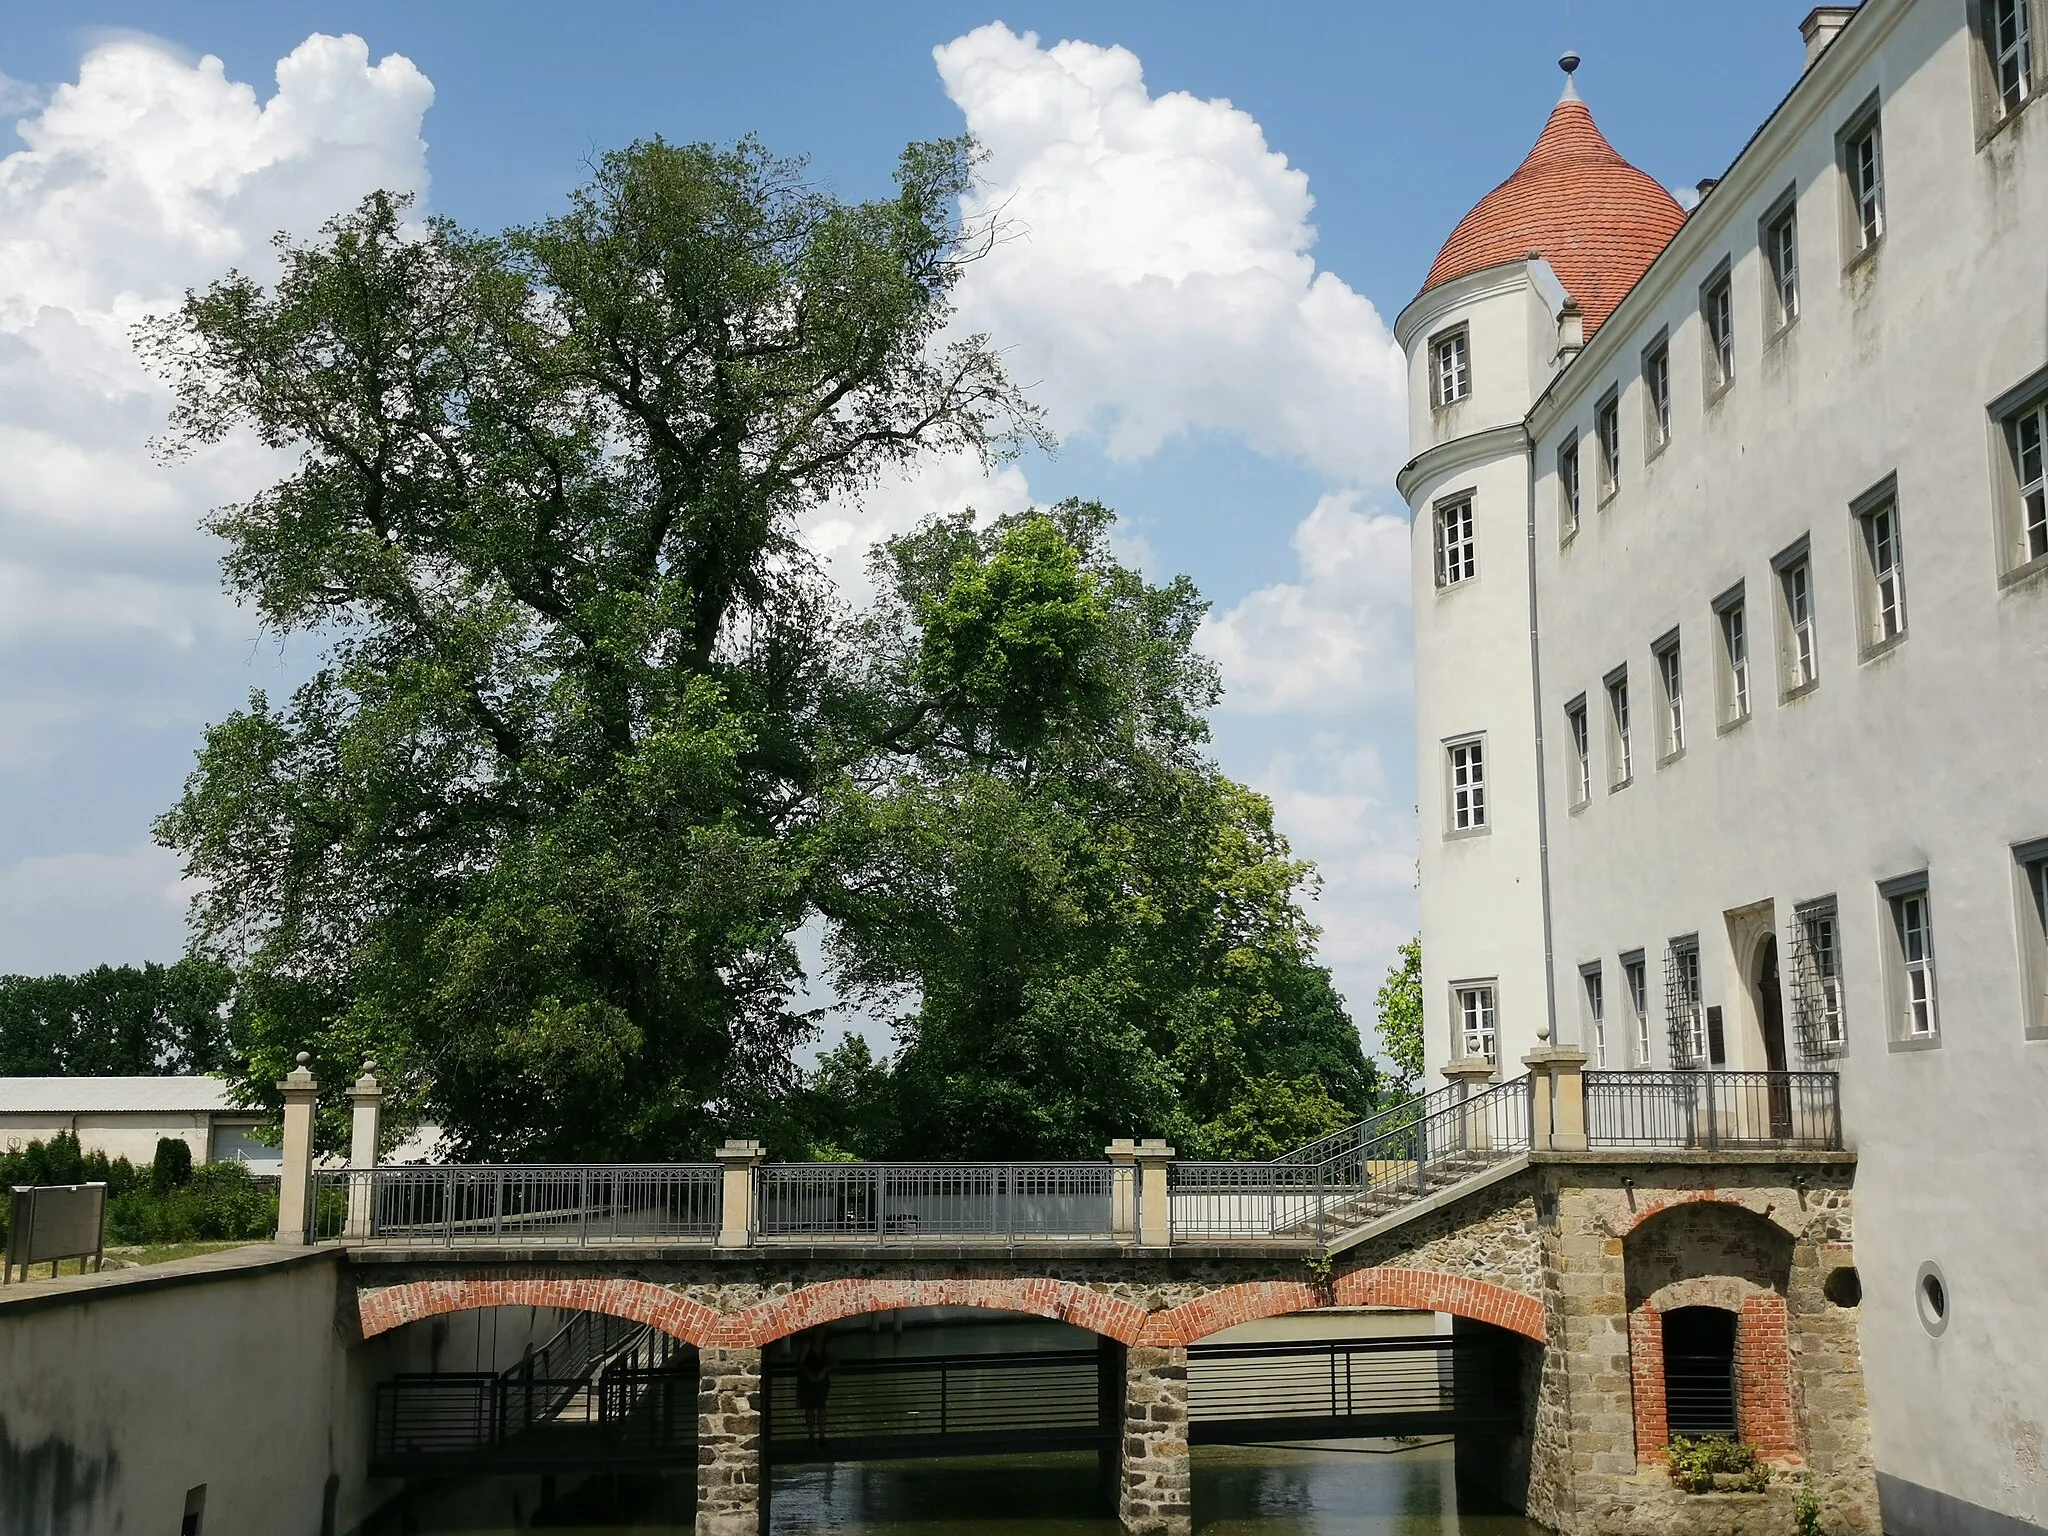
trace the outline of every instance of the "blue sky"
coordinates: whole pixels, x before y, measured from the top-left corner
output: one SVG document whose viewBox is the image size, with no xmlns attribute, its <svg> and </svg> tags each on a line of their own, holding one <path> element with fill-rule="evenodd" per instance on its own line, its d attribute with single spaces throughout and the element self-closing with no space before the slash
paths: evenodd
<svg viewBox="0 0 2048 1536">
<path fill-rule="evenodd" d="M 141 453 L 162 399 L 120 353 L 127 323 L 234 260 L 261 267 L 264 231 L 309 226 L 374 183 L 420 187 L 431 210 L 486 228 L 550 213 L 594 153 L 641 136 L 725 140 L 752 131 L 850 197 L 879 192 L 904 141 L 975 129 L 992 147 L 990 198 L 1013 210 L 1028 236 L 972 281 L 965 306 L 1042 389 L 1065 445 L 986 484 L 959 465 L 816 519 L 819 548 L 850 574 L 861 543 L 939 506 L 1093 494 L 1120 509 L 1130 552 L 1156 574 L 1189 571 L 1217 608 L 1207 639 L 1232 687 L 1216 733 L 1225 767 L 1275 796 L 1283 826 L 1323 868 L 1326 951 L 1362 1022 L 1395 940 L 1413 926 L 1413 745 L 1407 689 L 1404 534 L 1390 477 L 1405 452 L 1388 330 L 1456 219 L 1521 158 L 1558 94 L 1557 53 L 1582 51 L 1581 91 L 1621 153 L 1677 190 L 1722 170 L 1796 77 L 1803 3 L 1477 0 L 1453 6 L 1145 4 L 775 6 L 318 3 L 0 3 L 0 118 L 23 129 L 0 139 L 0 970 L 35 972 L 176 954 L 181 900 L 175 864 L 147 843 L 148 821 L 174 798 L 201 728 L 255 686 L 286 687 L 299 664 L 211 594 L 212 551 L 191 527 L 200 511 L 257 485 L 276 465 L 246 443 L 166 471 Z"/>
</svg>

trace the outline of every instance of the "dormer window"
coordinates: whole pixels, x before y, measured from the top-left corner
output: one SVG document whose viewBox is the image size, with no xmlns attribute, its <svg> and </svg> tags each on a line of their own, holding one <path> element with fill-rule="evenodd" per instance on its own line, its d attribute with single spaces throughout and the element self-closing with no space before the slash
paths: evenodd
<svg viewBox="0 0 2048 1536">
<path fill-rule="evenodd" d="M 1468 334 L 1465 328 L 1460 327 L 1433 339 L 1430 344 L 1430 362 L 1434 405 L 1439 408 L 1447 407 L 1466 398 L 1471 390 L 1469 359 Z"/>
</svg>

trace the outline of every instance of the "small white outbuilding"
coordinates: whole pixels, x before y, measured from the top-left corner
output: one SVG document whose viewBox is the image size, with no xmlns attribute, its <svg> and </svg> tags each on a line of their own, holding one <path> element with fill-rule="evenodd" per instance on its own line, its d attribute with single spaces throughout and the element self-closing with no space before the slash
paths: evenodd
<svg viewBox="0 0 2048 1536">
<path fill-rule="evenodd" d="M 67 1131 L 76 1134 L 82 1149 L 146 1165 L 153 1159 L 159 1138 L 180 1138 L 190 1145 L 194 1162 L 241 1161 L 255 1174 L 277 1174 L 281 1165 L 281 1149 L 256 1141 L 251 1133 L 263 1120 L 262 1112 L 233 1105 L 226 1082 L 211 1076 L 148 1076 L 140 1077 L 0 1077 L 0 1148 L 47 1140 Z"/>
</svg>

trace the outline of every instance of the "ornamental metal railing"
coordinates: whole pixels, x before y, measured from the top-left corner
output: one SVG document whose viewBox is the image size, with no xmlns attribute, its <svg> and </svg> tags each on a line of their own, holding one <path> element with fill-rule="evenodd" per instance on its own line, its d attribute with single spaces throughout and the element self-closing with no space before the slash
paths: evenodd
<svg viewBox="0 0 2048 1536">
<path fill-rule="evenodd" d="M 1829 1071 L 1677 1071 L 1587 1072 L 1584 1077 L 1588 1144 L 1597 1148 L 1663 1148 L 1705 1150 L 1839 1150 L 1843 1143 L 1838 1075 Z"/>
<path fill-rule="evenodd" d="M 1466 1090 L 1455 1084 L 1425 1095 L 1412 1097 L 1349 1126 L 1320 1138 L 1275 1159 L 1280 1164 L 1319 1164 L 1352 1151 L 1386 1133 L 1410 1125 L 1459 1101 Z"/>
<path fill-rule="evenodd" d="M 443 1246 L 521 1242 L 561 1245 L 716 1242 L 721 1204 L 721 1169 L 715 1164 L 414 1166 L 315 1171 L 309 1236 L 316 1241 L 334 1239 Z"/>
<path fill-rule="evenodd" d="M 1080 1163 L 870 1163 L 770 1164 L 755 1170 L 755 1230 L 762 1241 L 854 1241 L 869 1244 L 957 1238 L 1021 1242 L 1041 1240 L 1110 1240 L 1134 1230 L 1138 1192 L 1133 1168 L 1119 1165 Z"/>
</svg>

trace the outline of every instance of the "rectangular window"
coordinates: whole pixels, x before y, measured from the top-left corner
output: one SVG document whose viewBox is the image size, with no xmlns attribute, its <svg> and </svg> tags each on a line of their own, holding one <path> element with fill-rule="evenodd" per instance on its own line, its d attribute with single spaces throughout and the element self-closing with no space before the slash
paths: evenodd
<svg viewBox="0 0 2048 1536">
<path fill-rule="evenodd" d="M 1467 332 L 1461 328 L 1432 340 L 1430 351 L 1434 404 L 1439 408 L 1451 405 L 1466 398 L 1470 392 L 1470 379 Z"/>
<path fill-rule="evenodd" d="M 1706 348 L 1707 386 L 1710 395 L 1733 383 L 1735 362 L 1731 280 L 1725 268 L 1718 277 L 1710 281 L 1702 290 L 1702 310 Z"/>
<path fill-rule="evenodd" d="M 1878 108 L 1874 100 L 1865 114 L 1859 117 L 1841 136 L 1840 153 L 1848 200 L 1847 217 L 1849 248 L 1853 255 L 1874 248 L 1882 239 L 1885 228 L 1885 212 L 1881 128 Z"/>
<path fill-rule="evenodd" d="M 2004 434 L 2011 467 L 2015 511 L 2011 564 L 2016 567 L 2048 556 L 2048 398 L 2017 411 L 2006 420 Z"/>
<path fill-rule="evenodd" d="M 1890 945 L 1889 984 L 1894 1040 L 1904 1042 L 1930 1042 L 1938 1038 L 1939 1026 L 1934 945 L 1929 894 L 1925 874 L 1887 883 L 1880 889 L 1888 908 Z"/>
<path fill-rule="evenodd" d="M 1749 652 L 1743 588 L 1739 585 L 1715 603 L 1721 641 L 1719 674 L 1722 727 L 1726 728 L 1744 722 L 1750 715 Z"/>
<path fill-rule="evenodd" d="M 1449 745 L 1448 752 L 1450 831 L 1457 832 L 1485 830 L 1487 823 L 1483 739 L 1471 739 Z"/>
<path fill-rule="evenodd" d="M 1837 910 L 1833 897 L 1805 904 L 1795 910 L 1790 931 L 1792 998 L 1795 1030 L 1802 1055 L 1809 1060 L 1839 1054 L 1846 1044 Z"/>
<path fill-rule="evenodd" d="M 1489 1063 L 1496 1062 L 1495 995 L 1493 982 L 1463 983 L 1454 986 L 1454 1005 L 1459 1046 L 1463 1060 L 1481 1059 Z"/>
<path fill-rule="evenodd" d="M 1660 760 L 1670 760 L 1683 753 L 1685 746 L 1683 676 L 1678 633 L 1674 631 L 1653 647 L 1660 683 Z"/>
<path fill-rule="evenodd" d="M 1707 1040 L 1700 985 L 1700 967 L 1697 935 L 1672 940 L 1667 951 L 1666 1005 L 1671 1055 L 1674 1066 L 1695 1068 L 1707 1059 Z"/>
<path fill-rule="evenodd" d="M 1670 442 L 1670 375 L 1668 346 L 1661 341 L 1646 353 L 1643 370 L 1645 393 L 1645 423 L 1648 454 L 1655 454 Z"/>
<path fill-rule="evenodd" d="M 1858 522 L 1862 557 L 1860 591 L 1863 626 L 1863 652 L 1868 655 L 1898 639 L 1907 629 L 1898 507 L 1893 483 L 1889 481 L 1852 508 Z"/>
<path fill-rule="evenodd" d="M 1762 239 L 1769 290 L 1770 313 L 1774 322 L 1773 330 L 1778 331 L 1790 326 L 1799 315 L 1799 286 L 1796 209 L 1789 201 L 1782 211 L 1766 218 Z"/>
<path fill-rule="evenodd" d="M 1628 994 L 1636 1066 L 1648 1067 L 1652 1062 L 1650 1020 L 1647 1005 L 1646 963 L 1641 950 L 1621 957 Z"/>
<path fill-rule="evenodd" d="M 2048 838 L 2013 849 L 2018 880 L 2017 919 L 2022 957 L 2023 1013 L 2025 1032 L 2029 1038 L 2048 1038 Z"/>
<path fill-rule="evenodd" d="M 2029 98 L 2033 89 L 2033 78 L 2030 0 L 1990 0 L 1987 17 L 1989 25 L 1986 39 L 2000 116 L 2006 116 L 2019 109 Z"/>
<path fill-rule="evenodd" d="M 1606 688 L 1609 705 L 1609 746 L 1610 790 L 1619 790 L 1632 780 L 1632 759 L 1629 692 L 1626 671 L 1624 666 L 1606 680 Z"/>
<path fill-rule="evenodd" d="M 1595 422 L 1600 454 L 1600 488 L 1603 499 L 1614 494 L 1619 485 L 1620 459 L 1620 436 L 1618 395 L 1611 390 L 1596 409 Z"/>
<path fill-rule="evenodd" d="M 1802 543 L 1795 553 L 1779 557 L 1776 565 L 1779 583 L 1783 694 L 1788 698 L 1817 684 L 1817 633 L 1815 628 L 1811 565 Z"/>
<path fill-rule="evenodd" d="M 1582 694 L 1565 706 L 1573 756 L 1573 807 L 1582 807 L 1590 801 L 1590 747 L 1586 697 Z"/>
<path fill-rule="evenodd" d="M 1596 1070 L 1607 1068 L 1607 1047 L 1604 1024 L 1604 987 L 1601 965 L 1596 962 L 1581 968 L 1588 1038 L 1592 1046 L 1593 1064 Z"/>
<path fill-rule="evenodd" d="M 1574 436 L 1559 447 L 1557 461 L 1560 499 L 1559 508 L 1560 542 L 1565 542 L 1575 536 L 1579 528 L 1581 503 L 1579 440 Z"/>
<path fill-rule="evenodd" d="M 1476 576 L 1476 550 L 1472 500 L 1466 497 L 1436 507 L 1435 515 L 1436 535 L 1436 579 L 1439 589 L 1450 587 Z"/>
</svg>

